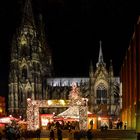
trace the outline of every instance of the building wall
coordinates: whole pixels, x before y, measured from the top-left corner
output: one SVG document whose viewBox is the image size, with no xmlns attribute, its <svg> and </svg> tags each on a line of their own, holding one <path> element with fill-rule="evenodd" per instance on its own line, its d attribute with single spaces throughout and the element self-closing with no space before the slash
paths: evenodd
<svg viewBox="0 0 140 140">
<path fill-rule="evenodd" d="M 5 109 L 6 109 L 5 97 L 0 96 L 0 117 L 2 117 L 6 115 Z"/>
<path fill-rule="evenodd" d="M 121 74 L 122 92 L 122 120 L 127 123 L 127 127 L 132 129 L 136 129 L 140 130 L 140 128 L 138 125 L 140 122 L 139 118 L 140 118 L 139 114 L 140 110 L 139 111 L 140 104 L 139 106 L 140 92 L 139 88 L 140 74 L 140 50 L 140 18 L 139 18 L 137 23 L 135 26 L 135 30 L 132 37 L 130 41 L 129 47 L 126 53 L 125 60 L 124 58 L 123 64 L 121 68 Z"/>
</svg>

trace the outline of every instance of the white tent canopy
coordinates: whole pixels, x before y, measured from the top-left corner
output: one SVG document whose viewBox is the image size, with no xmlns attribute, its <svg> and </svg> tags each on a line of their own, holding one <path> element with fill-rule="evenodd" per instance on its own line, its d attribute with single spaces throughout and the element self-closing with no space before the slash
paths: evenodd
<svg viewBox="0 0 140 140">
<path fill-rule="evenodd" d="M 79 119 L 79 107 L 77 106 L 72 106 L 68 108 L 68 109 L 61 113 L 56 116 L 58 118 L 59 117 L 68 118 L 72 118 Z M 92 113 L 88 111 L 87 114 L 92 114 Z"/>
<path fill-rule="evenodd" d="M 77 106 L 72 106 L 68 108 L 68 109 L 61 113 L 56 116 L 57 117 L 71 118 L 79 118 L 79 107 Z"/>
</svg>

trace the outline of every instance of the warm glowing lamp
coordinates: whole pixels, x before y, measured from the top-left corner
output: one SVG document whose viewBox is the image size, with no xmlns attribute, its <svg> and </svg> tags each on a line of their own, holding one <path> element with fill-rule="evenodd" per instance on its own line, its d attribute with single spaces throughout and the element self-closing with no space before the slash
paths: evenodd
<svg viewBox="0 0 140 140">
<path fill-rule="evenodd" d="M 31 101 L 31 98 L 27 98 L 27 101 Z"/>
<path fill-rule="evenodd" d="M 98 120 L 101 121 L 101 117 L 98 117 Z"/>
<path fill-rule="evenodd" d="M 48 105 L 52 105 L 52 101 L 50 100 L 48 100 Z"/>
</svg>

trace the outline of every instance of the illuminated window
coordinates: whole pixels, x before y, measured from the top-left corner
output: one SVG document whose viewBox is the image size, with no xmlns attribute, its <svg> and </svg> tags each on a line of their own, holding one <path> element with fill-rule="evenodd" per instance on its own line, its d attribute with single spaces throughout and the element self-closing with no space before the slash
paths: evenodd
<svg viewBox="0 0 140 140">
<path fill-rule="evenodd" d="M 24 66 L 22 70 L 22 77 L 26 79 L 27 79 L 27 68 Z"/>
<path fill-rule="evenodd" d="M 97 94 L 97 104 L 107 104 L 107 91 L 104 86 L 102 86 L 102 85 L 98 87 L 96 92 Z"/>
</svg>

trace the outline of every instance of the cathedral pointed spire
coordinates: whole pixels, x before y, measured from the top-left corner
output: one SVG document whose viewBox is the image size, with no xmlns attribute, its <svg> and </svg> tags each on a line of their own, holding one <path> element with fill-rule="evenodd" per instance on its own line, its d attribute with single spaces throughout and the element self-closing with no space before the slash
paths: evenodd
<svg viewBox="0 0 140 140">
<path fill-rule="evenodd" d="M 96 65 L 97 67 L 102 64 L 103 65 L 105 65 L 103 58 L 102 47 L 102 42 L 101 41 L 99 42 L 100 46 L 99 55 L 97 64 Z"/>
<path fill-rule="evenodd" d="M 100 47 L 99 54 L 98 63 L 99 63 L 103 62 L 103 58 L 102 47 L 102 42 L 100 40 L 99 44 L 100 42 Z"/>
<path fill-rule="evenodd" d="M 35 25 L 33 13 L 32 7 L 31 0 L 25 0 L 25 2 L 23 12 L 22 25 L 28 25 L 34 27 L 35 27 Z"/>
<path fill-rule="evenodd" d="M 39 24 L 38 22 L 39 26 L 40 40 L 42 44 L 42 46 L 45 46 L 46 48 L 46 37 L 45 30 L 45 26 L 43 22 L 43 19 L 42 14 L 39 14 Z"/>
</svg>

